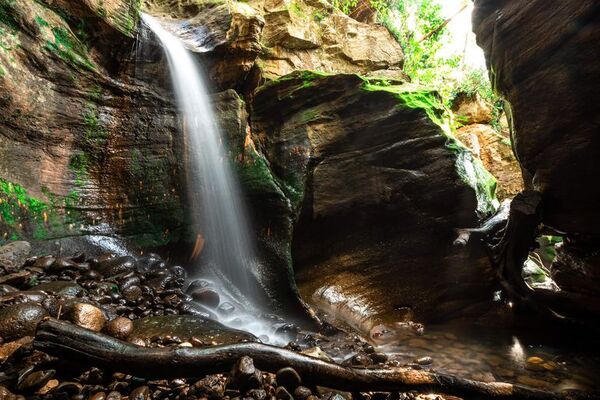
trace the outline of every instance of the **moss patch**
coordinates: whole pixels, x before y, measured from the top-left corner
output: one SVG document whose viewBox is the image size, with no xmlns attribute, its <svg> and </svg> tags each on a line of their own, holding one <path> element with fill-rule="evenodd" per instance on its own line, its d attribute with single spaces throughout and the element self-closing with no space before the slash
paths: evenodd
<svg viewBox="0 0 600 400">
<path fill-rule="evenodd" d="M 58 55 L 64 61 L 77 68 L 82 68 L 94 71 L 95 67 L 88 57 L 88 50 L 70 31 L 63 27 L 56 26 L 51 28 L 51 31 L 54 37 L 54 41 L 47 41 L 44 46 L 48 50 Z"/>
<path fill-rule="evenodd" d="M 25 239 L 40 240 L 61 237 L 74 234 L 77 228 L 75 223 L 78 218 L 79 214 L 75 209 L 78 199 L 77 192 L 72 192 L 65 196 L 58 196 L 53 194 L 46 189 L 41 189 L 48 200 L 43 200 L 30 196 L 22 186 L 0 178 L 0 243 L 8 240 Z"/>
</svg>

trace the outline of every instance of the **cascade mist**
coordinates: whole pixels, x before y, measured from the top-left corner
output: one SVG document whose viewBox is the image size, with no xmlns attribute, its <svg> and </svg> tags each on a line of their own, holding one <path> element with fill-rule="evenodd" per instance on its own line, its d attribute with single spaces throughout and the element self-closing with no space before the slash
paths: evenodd
<svg viewBox="0 0 600 400">
<path fill-rule="evenodd" d="M 233 173 L 222 136 L 216 120 L 203 78 L 201 69 L 194 59 L 192 53 L 186 49 L 182 41 L 164 28 L 158 20 L 151 16 L 142 13 L 142 18 L 147 27 L 159 38 L 167 57 L 176 100 L 180 112 L 186 142 L 188 165 L 188 184 L 191 203 L 193 207 L 193 225 L 195 232 L 201 234 L 204 241 L 203 258 L 207 262 L 212 272 L 230 281 L 244 297 L 255 305 L 263 295 L 257 287 L 257 281 L 253 276 L 253 270 L 256 260 L 248 222 L 237 181 Z"/>
</svg>

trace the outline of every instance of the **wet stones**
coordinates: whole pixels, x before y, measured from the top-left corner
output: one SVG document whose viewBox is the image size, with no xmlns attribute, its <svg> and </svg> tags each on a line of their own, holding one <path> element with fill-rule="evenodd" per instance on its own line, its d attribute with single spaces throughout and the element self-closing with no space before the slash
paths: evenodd
<svg viewBox="0 0 600 400">
<path fill-rule="evenodd" d="M 258 389 L 263 384 L 262 376 L 259 370 L 255 368 L 252 358 L 244 356 L 235 363 L 231 371 L 227 384 L 227 388 L 237 389 L 244 393 L 245 392 L 252 389 Z"/>
<path fill-rule="evenodd" d="M 235 311 L 235 307 L 229 302 L 223 302 L 223 303 L 219 305 L 218 310 L 221 313 L 225 315 L 229 315 L 233 313 Z"/>
<path fill-rule="evenodd" d="M 67 315 L 68 319 L 77 325 L 90 330 L 97 332 L 101 331 L 106 322 L 106 318 L 103 313 L 98 307 L 85 303 L 76 303 L 71 306 Z"/>
<path fill-rule="evenodd" d="M 433 358 L 428 356 L 424 356 L 416 359 L 413 361 L 417 364 L 423 366 L 429 365 L 433 363 Z"/>
<path fill-rule="evenodd" d="M 275 393 L 275 397 L 279 400 L 293 400 L 293 397 L 285 387 L 281 386 L 280 386 L 276 388 Z"/>
<path fill-rule="evenodd" d="M 106 328 L 106 333 L 116 338 L 121 339 L 126 339 L 133 331 L 133 323 L 130 319 L 123 317 L 118 317 L 107 323 Z"/>
<path fill-rule="evenodd" d="M 308 388 L 304 386 L 299 386 L 294 390 L 293 394 L 294 398 L 298 400 L 304 400 L 308 398 L 308 397 L 312 395 L 312 391 Z"/>
<path fill-rule="evenodd" d="M 26 336 L 33 336 L 40 321 L 44 318 L 48 316 L 48 312 L 39 304 L 31 303 L 22 303 L 9 306 L 0 310 L 0 336 L 6 340 L 14 340 Z"/>
<path fill-rule="evenodd" d="M 62 296 L 66 296 L 79 297 L 85 294 L 86 290 L 75 282 L 69 281 L 52 281 L 48 282 L 44 282 L 39 284 L 34 287 L 36 291 L 42 291 L 50 294 Z"/>
<path fill-rule="evenodd" d="M 218 318 L 212 312 L 203 306 L 199 304 L 192 302 L 187 302 L 182 304 L 179 311 L 183 314 L 191 315 L 202 318 L 215 320 Z"/>
</svg>

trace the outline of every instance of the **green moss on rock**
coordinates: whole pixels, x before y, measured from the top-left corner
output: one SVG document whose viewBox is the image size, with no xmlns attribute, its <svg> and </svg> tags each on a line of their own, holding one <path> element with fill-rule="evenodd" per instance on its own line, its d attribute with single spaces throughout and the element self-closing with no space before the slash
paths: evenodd
<svg viewBox="0 0 600 400">
<path fill-rule="evenodd" d="M 42 191 L 48 200 L 42 200 L 29 195 L 27 190 L 20 185 L 0 178 L 0 242 L 17 239 L 36 240 L 42 240 L 76 234 L 77 227 L 73 223 L 78 220 L 79 214 L 74 208 L 78 200 L 77 194 L 73 192 L 66 196 L 57 196 L 42 187 Z"/>
<path fill-rule="evenodd" d="M 450 120 L 450 112 L 444 105 L 438 94 L 434 91 L 411 84 L 393 85 L 383 83 L 379 80 L 373 80 L 363 77 L 364 82 L 361 89 L 368 91 L 382 91 L 390 93 L 400 102 L 398 107 L 404 107 L 423 110 L 432 121 L 441 128 L 442 132 L 447 138 L 446 147 L 455 153 L 457 172 L 464 182 L 475 190 L 478 206 L 477 212 L 483 216 L 493 213 L 499 205 L 496 195 L 496 178 L 486 170 L 481 161 L 473 156 L 468 148 L 464 145 L 453 135 Z"/>
</svg>

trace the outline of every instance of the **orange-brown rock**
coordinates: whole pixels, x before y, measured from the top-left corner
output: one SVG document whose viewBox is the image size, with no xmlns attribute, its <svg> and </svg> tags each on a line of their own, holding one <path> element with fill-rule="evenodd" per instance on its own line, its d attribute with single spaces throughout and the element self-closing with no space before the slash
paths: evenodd
<svg viewBox="0 0 600 400">
<path fill-rule="evenodd" d="M 492 126 L 484 124 L 471 124 L 459 128 L 455 133 L 457 138 L 470 149 L 475 156 L 482 160 L 484 167 L 497 179 L 497 187 L 496 194 L 500 200 L 513 197 L 518 193 L 523 190 L 523 181 L 520 166 L 513 153 L 509 139 L 503 136 L 495 130 Z"/>
</svg>

